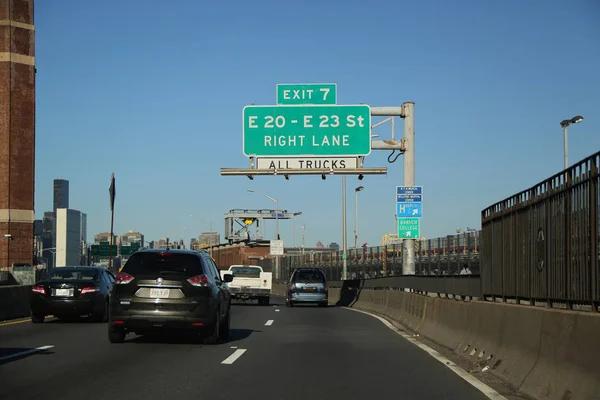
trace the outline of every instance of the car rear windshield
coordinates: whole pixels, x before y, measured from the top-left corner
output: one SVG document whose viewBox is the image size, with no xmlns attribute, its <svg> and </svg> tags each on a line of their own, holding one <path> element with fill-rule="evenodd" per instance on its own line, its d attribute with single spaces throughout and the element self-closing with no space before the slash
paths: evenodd
<svg viewBox="0 0 600 400">
<path fill-rule="evenodd" d="M 98 271 L 86 269 L 67 269 L 55 268 L 47 277 L 48 280 L 57 281 L 67 280 L 70 281 L 96 281 L 98 277 Z"/>
<path fill-rule="evenodd" d="M 234 277 L 240 277 L 259 278 L 260 276 L 261 269 L 256 267 L 246 266 L 241 266 L 239 267 L 231 267 L 230 271 L 233 273 Z"/>
<path fill-rule="evenodd" d="M 319 271 L 298 271 L 295 276 L 294 279 L 295 282 L 308 283 L 320 283 L 325 282 L 324 275 Z"/>
<path fill-rule="evenodd" d="M 133 276 L 140 275 L 165 276 L 181 276 L 187 278 L 203 274 L 204 273 L 200 259 L 196 256 L 192 254 L 181 254 L 165 252 L 150 252 L 148 253 L 136 253 L 131 256 L 125 265 L 122 271 Z"/>
</svg>

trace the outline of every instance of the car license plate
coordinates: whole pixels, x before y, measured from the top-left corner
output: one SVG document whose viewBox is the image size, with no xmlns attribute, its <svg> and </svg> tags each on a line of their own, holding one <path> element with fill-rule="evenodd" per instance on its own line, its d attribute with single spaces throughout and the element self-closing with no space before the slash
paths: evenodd
<svg viewBox="0 0 600 400">
<path fill-rule="evenodd" d="M 314 289 L 312 288 L 306 288 L 305 287 L 306 291 L 310 292 Z"/>
<path fill-rule="evenodd" d="M 54 294 L 55 296 L 68 297 L 72 297 L 73 295 L 73 290 L 71 289 L 55 289 L 55 293 Z"/>
<path fill-rule="evenodd" d="M 170 289 L 154 288 L 150 288 L 150 297 L 153 298 L 169 298 L 170 293 Z"/>
</svg>

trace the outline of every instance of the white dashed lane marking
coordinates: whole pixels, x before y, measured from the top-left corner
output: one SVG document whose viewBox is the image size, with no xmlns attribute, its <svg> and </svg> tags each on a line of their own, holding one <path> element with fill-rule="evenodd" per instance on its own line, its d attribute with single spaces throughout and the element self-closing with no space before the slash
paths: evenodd
<svg viewBox="0 0 600 400">
<path fill-rule="evenodd" d="M 232 353 L 229 357 L 222 361 L 222 364 L 232 364 L 239 358 L 248 350 L 246 349 L 236 349 L 233 354 Z"/>
</svg>

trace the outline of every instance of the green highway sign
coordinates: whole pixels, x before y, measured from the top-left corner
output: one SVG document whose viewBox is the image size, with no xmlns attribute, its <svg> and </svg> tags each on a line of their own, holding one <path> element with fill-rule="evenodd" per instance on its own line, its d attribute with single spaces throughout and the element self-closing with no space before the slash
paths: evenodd
<svg viewBox="0 0 600 400">
<path fill-rule="evenodd" d="M 419 238 L 420 236 L 420 218 L 398 218 L 398 238 L 402 239 Z"/>
<path fill-rule="evenodd" d="M 291 105 L 289 106 L 246 106 L 243 110 L 243 152 L 246 157 L 289 156 L 323 156 L 327 157 L 340 156 L 368 156 L 371 151 L 371 110 L 369 105 Z"/>
<path fill-rule="evenodd" d="M 120 255 L 125 256 L 129 256 L 136 252 L 140 250 L 142 244 L 138 243 L 132 243 L 131 245 L 127 246 L 121 246 L 120 253 Z"/>
<path fill-rule="evenodd" d="M 100 242 L 99 244 L 95 244 L 91 246 L 91 255 L 94 256 L 105 257 L 109 257 L 111 253 L 110 249 L 111 249 L 110 243 L 106 242 Z M 117 256 L 117 245 L 113 245 L 112 247 L 112 256 L 115 257 Z"/>
<path fill-rule="evenodd" d="M 277 84 L 277 105 L 298 105 L 302 104 L 325 105 L 332 105 L 337 103 L 337 84 Z"/>
</svg>

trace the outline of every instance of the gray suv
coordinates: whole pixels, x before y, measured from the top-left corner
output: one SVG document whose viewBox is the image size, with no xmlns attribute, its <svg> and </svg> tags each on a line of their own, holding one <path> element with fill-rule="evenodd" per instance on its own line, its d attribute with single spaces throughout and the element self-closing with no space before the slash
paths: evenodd
<svg viewBox="0 0 600 400">
<path fill-rule="evenodd" d="M 116 278 L 110 298 L 110 313 L 108 328 L 108 338 L 111 343 L 123 343 L 127 333 L 144 334 L 157 331 L 191 332 L 201 334 L 207 344 L 215 344 L 228 338 L 230 326 L 231 306 L 231 295 L 226 283 L 233 281 L 233 276 L 228 274 L 221 279 L 219 271 L 210 255 L 205 251 L 178 250 L 168 249 L 142 250 L 132 255 Z"/>
</svg>

